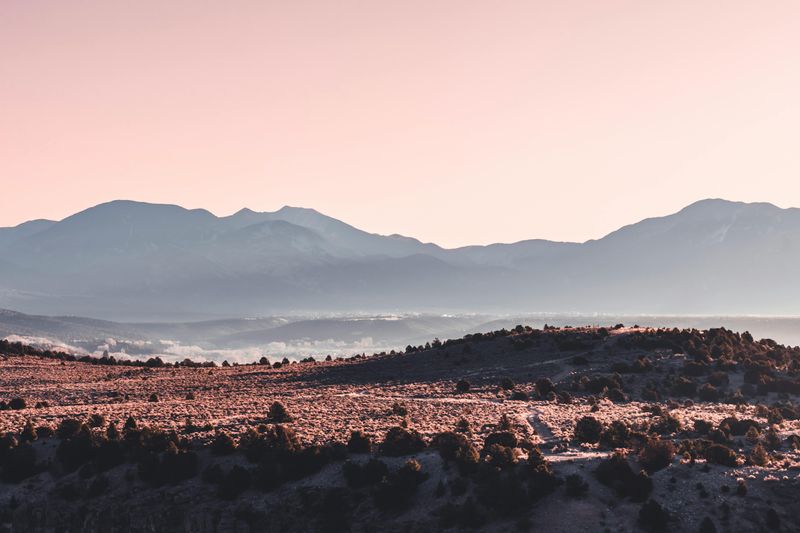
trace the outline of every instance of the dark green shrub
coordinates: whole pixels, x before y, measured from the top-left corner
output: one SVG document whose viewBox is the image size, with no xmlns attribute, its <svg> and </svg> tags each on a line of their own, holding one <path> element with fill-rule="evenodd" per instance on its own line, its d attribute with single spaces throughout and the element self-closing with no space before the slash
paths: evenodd
<svg viewBox="0 0 800 533">
<path fill-rule="evenodd" d="M 14 410 L 21 410 L 26 408 L 26 402 L 23 398 L 17 397 L 10 400 L 7 405 L 9 409 Z"/>
<path fill-rule="evenodd" d="M 56 431 L 56 435 L 61 439 L 67 439 L 72 437 L 78 434 L 82 427 L 84 426 L 82 422 L 76 419 L 65 419 L 60 422 Z"/>
<path fill-rule="evenodd" d="M 595 475 L 599 482 L 614 489 L 620 496 L 629 497 L 635 501 L 645 501 L 653 489 L 653 483 L 651 478 L 643 471 L 637 474 L 633 470 L 625 457 L 619 453 L 614 453 L 612 456 L 600 463 L 595 471 Z"/>
<path fill-rule="evenodd" d="M 436 434 L 432 439 L 430 446 L 438 450 L 442 458 L 446 461 L 454 461 L 460 448 L 470 445 L 470 441 L 463 434 L 450 431 Z"/>
<path fill-rule="evenodd" d="M 415 431 L 410 431 L 401 427 L 393 427 L 387 433 L 381 447 L 381 453 L 388 456 L 396 456 L 411 455 L 420 452 L 425 449 L 425 442 L 421 435 Z"/>
<path fill-rule="evenodd" d="M 709 463 L 719 464 L 724 466 L 733 467 L 737 467 L 737 457 L 735 452 L 727 446 L 720 444 L 712 444 L 706 449 L 704 454 L 706 459 Z"/>
<path fill-rule="evenodd" d="M 484 451 L 493 445 L 499 445 L 504 447 L 513 448 L 518 447 L 518 440 L 516 434 L 511 431 L 499 431 L 488 434 L 484 441 Z"/>
<path fill-rule="evenodd" d="M 541 378 L 537 379 L 534 386 L 537 393 L 541 398 L 546 398 L 548 394 L 552 392 L 556 392 L 556 388 L 552 381 L 548 378 Z"/>
<path fill-rule="evenodd" d="M 394 402 L 391 408 L 391 414 L 398 416 L 404 417 L 408 415 L 408 411 L 407 407 L 403 404 L 398 402 Z"/>
<path fill-rule="evenodd" d="M 270 422 L 275 423 L 287 423 L 292 421 L 293 419 L 288 413 L 285 407 L 282 403 L 276 401 L 271 404 L 269 409 L 267 418 Z"/>
<path fill-rule="evenodd" d="M 594 417 L 588 416 L 584 416 L 577 421 L 574 432 L 574 437 L 577 442 L 594 444 L 599 442 L 602 433 L 604 428 L 602 423 Z"/>
<path fill-rule="evenodd" d="M 374 498 L 376 506 L 380 509 L 385 510 L 398 510 L 408 507 L 416 493 L 418 485 L 425 481 L 427 476 L 422 473 L 420 463 L 413 459 L 409 459 L 395 474 L 383 478 L 377 485 L 374 492 Z"/>
<path fill-rule="evenodd" d="M 347 443 L 347 449 L 350 453 L 361 454 L 370 453 L 372 446 L 371 440 L 368 435 L 361 431 L 353 431 Z"/>
<path fill-rule="evenodd" d="M 224 432 L 218 432 L 210 446 L 211 453 L 218 456 L 225 455 L 230 455 L 236 451 L 236 444 L 231 436 Z"/>
<path fill-rule="evenodd" d="M 646 444 L 639 454 L 639 462 L 646 471 L 651 474 L 657 471 L 667 467 L 673 462 L 676 451 L 672 441 L 652 438 Z"/>
</svg>

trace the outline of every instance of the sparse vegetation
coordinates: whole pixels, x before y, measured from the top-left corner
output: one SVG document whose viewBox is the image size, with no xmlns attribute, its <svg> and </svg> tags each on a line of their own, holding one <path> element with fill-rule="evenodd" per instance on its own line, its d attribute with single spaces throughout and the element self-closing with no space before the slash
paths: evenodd
<svg viewBox="0 0 800 533">
<path fill-rule="evenodd" d="M 12 389 L 25 406 L 5 397 L 0 444 L 0 478 L 6 487 L 27 486 L 61 502 L 80 502 L 88 508 L 123 494 L 169 494 L 161 488 L 185 483 L 176 491 L 197 497 L 194 485 L 205 481 L 204 505 L 230 509 L 254 530 L 268 529 L 291 508 L 303 511 L 290 515 L 304 528 L 333 530 L 359 526 L 366 515 L 395 527 L 404 510 L 413 507 L 425 527 L 553 527 L 547 516 L 538 516 L 534 502 L 544 498 L 563 498 L 557 505 L 596 506 L 599 499 L 621 513 L 618 523 L 599 518 L 600 528 L 671 529 L 672 493 L 692 494 L 682 505 L 704 514 L 687 522 L 693 530 L 721 530 L 749 510 L 762 527 L 770 520 L 788 531 L 796 522 L 777 499 L 765 506 L 763 476 L 779 478 L 798 461 L 800 409 L 794 388 L 800 381 L 800 351 L 723 330 L 632 330 L 560 329 L 549 326 L 543 330 L 522 327 L 408 348 L 404 353 L 331 358 L 327 363 L 278 361 L 279 373 L 266 360 L 253 365 L 233 363 L 224 370 L 182 363 L 119 364 L 52 355 L 6 355 L 1 364 L 37 369 L 60 385 Z M 534 358 L 556 350 L 563 353 L 556 372 L 543 376 Z M 93 384 L 92 397 L 79 388 L 61 393 L 67 377 Z M 637 506 L 617 506 L 598 483 Z M 264 514 L 253 501 L 287 501 Z M 714 481 L 738 477 L 742 471 L 751 476 L 736 483 Z M 570 460 L 550 463 L 551 457 L 567 453 Z M 720 497 L 731 506 L 716 508 Z"/>
</svg>

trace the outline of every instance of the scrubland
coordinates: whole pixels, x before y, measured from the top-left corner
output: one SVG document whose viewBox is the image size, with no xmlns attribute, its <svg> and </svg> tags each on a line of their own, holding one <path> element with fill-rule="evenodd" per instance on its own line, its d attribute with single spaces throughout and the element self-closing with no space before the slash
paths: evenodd
<svg viewBox="0 0 800 533">
<path fill-rule="evenodd" d="M 155 359 L 137 364 L 40 351 L 0 342 L 0 523 L 8 531 L 429 531 L 471 529 L 497 531 L 788 531 L 800 529 L 800 403 L 800 350 L 724 329 L 694 330 L 627 328 L 620 325 L 613 328 L 512 328 L 365 357 L 292 363 L 262 360 L 249 366 L 169 365 Z"/>
</svg>

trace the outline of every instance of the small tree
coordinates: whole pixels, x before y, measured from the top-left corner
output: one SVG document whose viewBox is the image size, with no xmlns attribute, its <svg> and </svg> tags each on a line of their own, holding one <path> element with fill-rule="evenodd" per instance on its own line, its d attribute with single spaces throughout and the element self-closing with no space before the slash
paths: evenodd
<svg viewBox="0 0 800 533">
<path fill-rule="evenodd" d="M 276 400 L 270 407 L 268 413 L 268 421 L 275 423 L 284 423 L 291 422 L 293 419 L 288 413 L 286 409 L 282 403 Z"/>
<path fill-rule="evenodd" d="M 347 443 L 347 448 L 350 453 L 360 454 L 371 453 L 371 440 L 368 435 L 361 431 L 353 431 Z"/>
</svg>

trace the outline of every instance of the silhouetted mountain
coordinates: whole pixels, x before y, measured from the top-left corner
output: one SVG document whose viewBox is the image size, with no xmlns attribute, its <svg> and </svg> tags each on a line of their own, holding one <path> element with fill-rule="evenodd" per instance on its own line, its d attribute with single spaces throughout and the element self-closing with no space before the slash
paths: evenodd
<svg viewBox="0 0 800 533">
<path fill-rule="evenodd" d="M 218 217 L 205 210 L 188 210 L 178 206 L 117 201 L 95 206 L 58 222 L 34 221 L 0 231 L 0 306 L 36 313 L 63 313 L 130 319 L 157 317 L 194 318 L 321 310 L 354 311 L 606 312 L 619 313 L 797 314 L 800 310 L 800 286 L 793 278 L 800 255 L 800 210 L 705 199 L 669 216 L 649 219 L 619 229 L 603 238 L 582 243 L 562 243 L 540 240 L 447 249 L 406 237 L 371 234 L 311 209 L 288 207 L 265 214 L 244 209 L 231 216 Z"/>
</svg>

